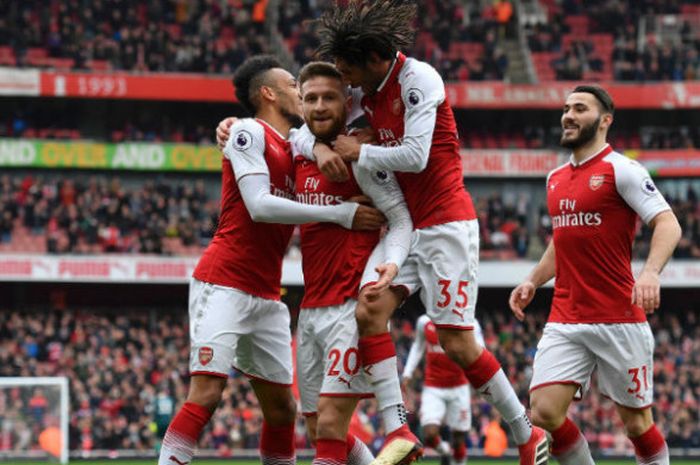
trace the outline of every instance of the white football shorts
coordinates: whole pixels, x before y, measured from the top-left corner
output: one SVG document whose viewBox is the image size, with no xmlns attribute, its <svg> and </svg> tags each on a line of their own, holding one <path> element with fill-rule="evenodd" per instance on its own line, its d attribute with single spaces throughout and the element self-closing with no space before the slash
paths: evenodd
<svg viewBox="0 0 700 465">
<path fill-rule="evenodd" d="M 597 369 L 598 388 L 602 394 L 620 405 L 632 408 L 646 408 L 653 403 L 653 363 L 654 339 L 649 323 L 595 324 L 578 324 L 546 323 L 542 338 L 538 344 L 533 366 L 533 374 L 530 391 L 552 384 L 573 384 L 579 386 L 580 390 L 576 397 L 579 398 L 589 389 L 592 372 Z"/>
<path fill-rule="evenodd" d="M 364 376 L 360 366 L 358 346 L 358 332 L 355 316 L 356 300 L 350 299 L 341 305 L 300 310 L 297 329 L 297 360 L 298 382 L 301 401 L 302 413 L 307 416 L 316 412 L 319 396 L 355 397 L 362 398 L 372 396 L 370 387 Z"/>
<path fill-rule="evenodd" d="M 475 309 L 478 291 L 479 233 L 477 220 L 451 222 L 414 231 L 409 256 L 394 280 L 393 285 L 404 287 L 409 295 L 419 290 L 421 299 L 427 314 L 437 327 L 464 329 L 473 329 L 475 322 Z M 378 264 L 377 247 L 370 258 L 362 280 L 363 285 L 377 279 L 374 267 Z"/>
<path fill-rule="evenodd" d="M 454 431 L 460 431 L 465 432 L 471 430 L 471 393 L 469 384 L 459 386 L 450 388 L 440 388 L 428 386 L 424 386 L 421 397 L 420 416 L 420 422 L 421 426 L 432 425 L 440 425 L 444 422 Z"/>
<path fill-rule="evenodd" d="M 204 282 L 191 277 L 189 299 L 190 337 L 191 341 L 190 370 L 192 375 L 201 374 L 228 377 L 232 366 L 250 378 L 282 385 L 292 385 L 292 363 L 290 317 L 287 307 L 282 302 L 257 297 L 236 289 Z"/>
</svg>

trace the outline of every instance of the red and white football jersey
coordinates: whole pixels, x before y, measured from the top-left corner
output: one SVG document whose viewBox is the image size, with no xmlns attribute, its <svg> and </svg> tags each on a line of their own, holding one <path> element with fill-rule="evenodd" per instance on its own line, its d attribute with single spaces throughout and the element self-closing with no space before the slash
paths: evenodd
<svg viewBox="0 0 700 465">
<path fill-rule="evenodd" d="M 547 179 L 547 199 L 549 213 L 552 219 L 556 264 L 554 296 L 549 321 L 564 323 L 618 323 L 647 321 L 643 308 L 630 304 L 634 280 L 631 269 L 632 247 L 638 216 L 646 223 L 670 207 L 654 184 L 646 169 L 636 162 L 614 151 L 607 144 L 601 151 L 577 165 L 573 160 L 551 172 Z"/>
<path fill-rule="evenodd" d="M 381 147 L 363 145 L 358 163 L 361 167 L 369 169 L 382 169 L 395 172 L 404 195 L 416 229 L 462 220 L 476 219 L 472 200 L 463 183 L 462 167 L 456 125 L 453 113 L 446 97 L 444 84 L 439 74 L 429 64 L 405 56 L 399 53 L 391 71 L 374 95 L 361 97 L 361 105 Z M 387 149 L 403 146 L 410 162 L 410 149 L 418 151 L 429 150 L 427 166 L 419 171 L 409 172 L 401 167 L 404 161 L 392 162 Z"/>
<path fill-rule="evenodd" d="M 417 319 L 414 342 L 410 350 L 404 369 L 402 377 L 410 379 L 424 352 L 426 354 L 424 386 L 443 388 L 449 388 L 469 384 L 462 368 L 448 357 L 440 345 L 435 326 L 427 315 L 423 315 Z M 474 330 L 477 341 L 483 346 L 484 344 L 483 337 L 479 323 L 475 322 Z"/>
<path fill-rule="evenodd" d="M 348 298 L 357 298 L 364 269 L 372 251 L 379 241 L 379 231 L 352 231 L 335 224 L 326 222 L 301 225 L 301 246 L 305 291 L 301 308 L 314 308 L 343 304 Z M 362 195 L 362 191 L 358 185 L 349 166 L 350 180 L 340 183 L 332 182 L 322 175 L 316 163 L 297 155 L 295 159 L 296 200 L 301 203 L 316 205 L 337 205 L 353 196 Z"/>
<path fill-rule="evenodd" d="M 197 280 L 234 288 L 267 299 L 280 300 L 281 273 L 283 258 L 295 226 L 252 221 L 238 188 L 237 181 L 245 175 L 269 173 L 271 193 L 277 196 L 294 199 L 293 162 L 289 145 L 281 134 L 262 120 L 240 119 L 231 129 L 230 143 L 232 150 L 230 159 L 224 158 L 222 165 L 222 187 L 221 212 L 217 230 L 211 242 L 203 254 L 193 274 Z"/>
</svg>

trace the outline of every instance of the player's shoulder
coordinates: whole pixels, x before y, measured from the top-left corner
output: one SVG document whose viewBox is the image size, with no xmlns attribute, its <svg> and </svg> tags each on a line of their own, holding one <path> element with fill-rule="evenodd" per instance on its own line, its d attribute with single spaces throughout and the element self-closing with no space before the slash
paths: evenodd
<svg viewBox="0 0 700 465">
<path fill-rule="evenodd" d="M 608 162 L 612 168 L 615 181 L 618 190 L 623 190 L 629 193 L 640 193 L 649 196 L 661 196 L 648 170 L 639 162 L 617 152 L 612 152 L 603 159 Z"/>
<path fill-rule="evenodd" d="M 262 124 L 253 118 L 244 118 L 238 120 L 231 126 L 229 144 L 231 149 L 239 151 L 246 151 L 252 147 L 264 142 L 265 130 Z"/>
<path fill-rule="evenodd" d="M 614 151 L 604 157 L 603 161 L 611 165 L 615 172 L 621 171 L 625 172 L 634 171 L 632 172 L 646 171 L 646 168 L 642 164 L 637 161 L 630 158 L 625 155 L 615 151 Z"/>
<path fill-rule="evenodd" d="M 559 174 L 564 172 L 565 171 L 570 168 L 571 165 L 569 161 L 565 162 L 567 163 L 564 163 L 550 171 L 547 176 L 547 182 L 548 184 L 549 180 L 555 177 Z"/>
<path fill-rule="evenodd" d="M 240 118 L 231 126 L 230 131 L 232 134 L 236 131 L 242 130 L 255 131 L 264 131 L 264 127 L 259 121 L 254 118 Z"/>
<path fill-rule="evenodd" d="M 612 152 L 602 159 L 610 167 L 616 183 L 618 186 L 625 185 L 629 183 L 638 183 L 642 181 L 642 186 L 649 184 L 650 194 L 654 190 L 650 175 L 645 167 L 637 161 L 617 152 Z M 648 184 L 646 180 L 650 181 Z"/>
<path fill-rule="evenodd" d="M 439 85 L 443 85 L 442 77 L 440 75 L 434 67 L 427 63 L 413 58 L 407 58 L 402 68 L 399 73 L 399 82 L 405 84 L 433 86 Z"/>
<path fill-rule="evenodd" d="M 223 151 L 225 156 L 230 159 L 236 153 L 252 153 L 251 150 L 256 151 L 265 146 L 265 129 L 261 123 L 252 118 L 241 118 L 234 123 L 229 131 L 230 135 L 225 147 Z"/>
</svg>

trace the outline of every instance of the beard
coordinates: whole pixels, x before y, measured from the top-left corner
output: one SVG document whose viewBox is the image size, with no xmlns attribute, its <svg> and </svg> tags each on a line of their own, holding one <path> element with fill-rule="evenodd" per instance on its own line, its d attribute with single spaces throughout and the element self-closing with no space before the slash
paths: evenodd
<svg viewBox="0 0 700 465">
<path fill-rule="evenodd" d="M 570 149 L 576 149 L 586 145 L 595 138 L 601 120 L 600 115 L 594 122 L 587 126 L 580 127 L 578 137 L 571 139 L 565 139 L 563 133 L 560 141 L 560 145 L 565 148 Z"/>
<path fill-rule="evenodd" d="M 324 142 L 328 143 L 335 140 L 338 135 L 343 131 L 345 124 L 345 117 L 332 120 L 332 124 L 325 129 L 321 130 L 313 119 L 310 119 L 308 123 L 309 128 L 313 135 L 318 139 Z"/>
</svg>

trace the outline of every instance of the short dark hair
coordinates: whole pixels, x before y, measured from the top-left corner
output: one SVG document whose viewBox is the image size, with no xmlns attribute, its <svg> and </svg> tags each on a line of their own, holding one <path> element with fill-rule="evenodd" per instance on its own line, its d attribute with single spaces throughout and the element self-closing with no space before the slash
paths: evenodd
<svg viewBox="0 0 700 465">
<path fill-rule="evenodd" d="M 298 80 L 300 86 L 304 84 L 308 80 L 319 76 L 337 79 L 342 82 L 342 75 L 333 64 L 321 61 L 314 61 L 308 63 L 300 70 Z"/>
<path fill-rule="evenodd" d="M 257 95 L 260 87 L 266 84 L 265 76 L 268 71 L 275 68 L 282 68 L 281 64 L 274 56 L 268 55 L 258 55 L 249 58 L 242 63 L 233 76 L 233 83 L 235 87 L 235 95 L 238 100 L 249 113 L 253 114 L 257 111 L 258 103 Z"/>
<path fill-rule="evenodd" d="M 602 88 L 598 86 L 590 85 L 581 85 L 576 87 L 573 91 L 573 93 L 588 93 L 593 95 L 596 99 L 601 109 L 604 113 L 614 114 L 614 103 L 607 91 Z"/>
<path fill-rule="evenodd" d="M 323 57 L 331 57 L 341 59 L 352 65 L 365 65 L 373 52 L 382 60 L 392 60 L 398 51 L 412 45 L 415 32 L 413 25 L 417 11 L 417 5 L 411 0 L 357 0 L 349 2 L 345 7 L 337 4 L 319 19 L 320 25 L 318 33 L 321 44 L 316 52 Z"/>
</svg>

